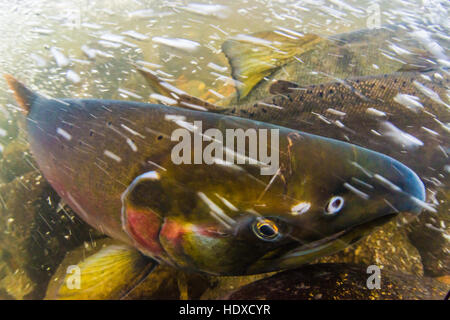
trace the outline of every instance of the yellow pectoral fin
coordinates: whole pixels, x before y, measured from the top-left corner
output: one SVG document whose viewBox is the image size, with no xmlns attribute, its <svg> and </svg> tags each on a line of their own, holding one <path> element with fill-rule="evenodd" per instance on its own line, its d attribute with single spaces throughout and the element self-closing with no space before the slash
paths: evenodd
<svg viewBox="0 0 450 320">
<path fill-rule="evenodd" d="M 241 35 L 229 40 L 225 41 L 222 46 L 222 50 L 228 58 L 232 71 L 233 78 L 242 84 L 237 88 L 240 99 L 245 98 L 254 87 L 265 77 L 270 75 L 278 68 L 293 60 L 297 56 L 314 48 L 316 44 L 324 40 L 317 35 L 309 34 L 292 36 L 278 32 L 261 32 L 250 35 Z"/>
<path fill-rule="evenodd" d="M 107 239 L 97 244 L 97 250 L 93 250 L 93 253 L 83 259 L 86 254 L 84 247 L 77 250 L 66 257 L 50 282 L 45 299 L 77 300 L 120 299 L 124 297 L 144 279 L 152 270 L 157 263 L 152 260 L 145 257 L 132 247 Z"/>
</svg>

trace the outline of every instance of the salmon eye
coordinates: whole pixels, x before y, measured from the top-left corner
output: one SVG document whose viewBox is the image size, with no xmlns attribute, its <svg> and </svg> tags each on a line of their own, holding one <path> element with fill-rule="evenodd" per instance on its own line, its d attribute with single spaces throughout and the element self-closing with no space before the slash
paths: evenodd
<svg viewBox="0 0 450 320">
<path fill-rule="evenodd" d="M 339 196 L 335 196 L 331 198 L 327 204 L 325 209 L 325 213 L 331 215 L 335 214 L 341 210 L 344 205 L 344 201 L 343 197 Z"/>
<path fill-rule="evenodd" d="M 257 237 L 263 240 L 270 241 L 276 240 L 279 236 L 279 230 L 277 226 L 273 221 L 266 219 L 258 219 L 253 225 L 253 230 Z"/>
</svg>

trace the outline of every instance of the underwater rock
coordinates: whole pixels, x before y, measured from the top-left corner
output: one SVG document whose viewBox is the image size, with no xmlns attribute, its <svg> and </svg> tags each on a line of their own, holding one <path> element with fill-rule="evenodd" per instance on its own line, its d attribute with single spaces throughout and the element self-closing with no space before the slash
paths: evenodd
<svg viewBox="0 0 450 320">
<path fill-rule="evenodd" d="M 233 276 L 209 277 L 210 286 L 201 296 L 200 300 L 206 300 L 219 299 L 228 293 L 235 291 L 244 286 L 254 282 L 268 277 L 274 274 L 274 272 L 270 273 L 260 274 L 255 275 L 245 276 Z"/>
<path fill-rule="evenodd" d="M 18 177 L 11 182 L 0 186 L 0 193 L 2 200 L 0 204 L 0 229 L 5 231 L 0 234 L 0 250 L 6 269 L 5 277 L 0 280 L 0 288 L 17 299 L 37 299 L 43 297 L 49 279 L 67 251 L 87 241 L 92 241 L 101 235 L 75 216 L 69 208 L 58 206 L 59 197 L 38 171 L 34 171 Z"/>
<path fill-rule="evenodd" d="M 147 278 L 125 297 L 126 300 L 146 300 L 151 299 L 164 300 L 168 299 L 193 300 L 199 299 L 201 295 L 210 285 L 207 278 L 197 273 L 187 273 L 169 266 L 163 265 L 158 265 Z"/>
<path fill-rule="evenodd" d="M 282 272 L 268 278 L 254 282 L 224 297 L 226 299 L 254 299 L 267 300 L 272 299 L 276 300 L 281 299 L 333 300 L 362 299 L 380 300 L 389 299 L 434 299 L 439 300 L 444 298 L 450 286 L 431 278 L 419 277 L 404 273 L 395 271 L 381 270 L 381 280 L 380 289 L 368 289 L 366 285 L 369 275 L 365 266 L 338 263 L 340 264 L 320 264 L 306 265 L 298 269 Z"/>
<path fill-rule="evenodd" d="M 348 263 L 364 265 L 375 265 L 395 271 L 399 271 L 421 276 L 424 274 L 420 255 L 417 249 L 409 241 L 406 228 L 403 226 L 398 226 L 398 220 L 393 220 L 376 230 L 370 235 L 348 248 L 333 255 L 321 258 L 315 261 L 318 263 Z"/>
<path fill-rule="evenodd" d="M 36 284 L 31 280 L 23 269 L 18 269 L 14 270 L 8 267 L 7 263 L 2 263 L 3 274 L 0 277 L 0 300 L 6 299 L 7 300 L 23 299 L 32 292 L 36 289 Z"/>
<path fill-rule="evenodd" d="M 14 112 L 10 112 L 4 105 L 0 105 L 0 144 L 4 147 L 17 137 L 19 133 L 19 129 L 18 125 L 17 116 Z M 0 155 L 1 158 L 1 152 Z"/>
<path fill-rule="evenodd" d="M 411 242 L 418 250 L 421 256 L 425 275 L 433 277 L 450 276 L 450 271 L 449 238 L 450 232 L 450 209 L 449 205 L 450 191 L 446 190 L 441 190 L 437 193 L 436 198 L 439 203 L 438 212 L 435 213 L 427 211 L 422 213 L 417 219 L 407 226 L 407 234 Z"/>
<path fill-rule="evenodd" d="M 8 144 L 3 151 L 3 156 L 0 160 L 0 179 L 5 182 L 9 182 L 18 177 L 30 171 L 35 170 L 32 166 L 37 167 L 36 166 L 29 152 L 29 147 L 27 143 L 22 141 L 18 139 L 15 139 Z"/>
<path fill-rule="evenodd" d="M 15 300 L 13 296 L 9 295 L 6 291 L 7 290 L 1 289 L 0 290 L 0 300 Z"/>
</svg>

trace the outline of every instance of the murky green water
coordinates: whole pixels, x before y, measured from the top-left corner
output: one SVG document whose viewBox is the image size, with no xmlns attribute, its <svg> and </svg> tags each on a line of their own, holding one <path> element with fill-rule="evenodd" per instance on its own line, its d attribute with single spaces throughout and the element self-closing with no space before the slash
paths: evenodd
<svg viewBox="0 0 450 320">
<path fill-rule="evenodd" d="M 235 94 L 235 83 L 232 78 L 230 65 L 221 48 L 223 42 L 238 35 L 275 30 L 285 35 L 314 34 L 326 37 L 362 29 L 377 29 L 383 25 L 410 24 L 426 31 L 433 41 L 426 37 L 430 56 L 440 61 L 440 68 L 448 68 L 448 3 L 444 1 L 355 1 L 351 0 L 287 1 L 201 1 L 194 3 L 187 1 L 108 1 L 67 0 L 63 1 L 0 1 L 0 71 L 12 75 L 48 97 L 112 99 L 157 103 L 143 77 L 136 71 L 135 64 L 147 67 L 185 91 L 215 104 L 225 97 Z M 0 88 L 0 299 L 39 299 L 44 298 L 48 283 L 68 251 L 85 246 L 87 254 L 104 235 L 81 222 L 72 209 L 65 205 L 42 176 L 29 150 L 24 122 L 25 118 L 2 79 Z M 449 284 L 449 238 L 448 173 L 449 163 L 445 169 L 439 168 L 434 183 L 445 186 L 427 194 L 427 201 L 437 208 L 436 212 L 424 211 L 422 221 L 389 223 L 360 244 L 320 261 L 354 263 L 365 266 L 376 265 L 416 277 L 420 283 L 423 276 L 439 279 L 440 283 Z M 198 289 L 192 297 L 217 298 L 246 282 L 251 282 L 254 278 L 226 278 L 210 280 L 204 291 Z M 441 137 L 444 155 L 448 153 L 449 135 Z M 402 52 L 391 48 L 386 54 L 401 57 Z M 401 46 L 403 39 L 394 37 L 391 44 Z M 179 297 L 180 293 L 174 289 L 166 297 Z M 448 127 L 449 115 L 445 114 L 441 122 Z M 448 105 L 450 101 L 447 87 L 447 96 L 439 97 Z M 159 298 L 142 294 L 135 298 Z M 385 44 L 379 50 L 387 50 Z"/>
</svg>

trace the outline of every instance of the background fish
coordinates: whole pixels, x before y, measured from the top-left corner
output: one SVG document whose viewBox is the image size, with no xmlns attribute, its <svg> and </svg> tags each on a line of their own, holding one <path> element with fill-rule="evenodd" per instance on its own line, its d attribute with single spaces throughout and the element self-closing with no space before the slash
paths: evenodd
<svg viewBox="0 0 450 320">
<path fill-rule="evenodd" d="M 450 115 L 447 94 L 449 86 L 449 76 L 447 70 L 431 70 L 422 72 L 401 72 L 377 76 L 355 77 L 317 85 L 301 86 L 293 82 L 281 80 L 273 82 L 269 89 L 269 96 L 262 100 L 237 106 L 219 107 L 190 96 L 186 93 L 181 94 L 170 87 L 159 90 L 169 96 L 177 95 L 178 101 L 173 100 L 180 106 L 187 108 L 196 107 L 222 114 L 237 116 L 279 125 L 357 144 L 389 155 L 403 162 L 415 170 L 432 190 L 445 184 L 448 167 L 448 152 L 450 145 Z M 149 82 L 164 82 L 145 70 L 139 69 Z"/>
<path fill-rule="evenodd" d="M 330 82 L 337 79 L 343 79 L 358 76 L 371 76 L 402 71 L 409 71 L 426 67 L 436 67 L 446 62 L 449 45 L 447 39 L 427 37 L 416 26 L 400 25 L 385 25 L 380 28 L 374 29 L 366 29 L 324 37 L 308 34 L 298 34 L 294 35 L 277 32 L 264 32 L 253 34 L 247 38 L 238 36 L 225 41 L 222 46 L 222 50 L 228 59 L 233 77 L 237 82 L 238 96 L 233 100 L 233 104 L 247 103 L 265 98 L 273 80 L 285 80 L 294 82 L 301 86 Z M 254 65 L 266 66 L 263 73 Z M 257 39 L 267 41 L 261 43 Z"/>
<path fill-rule="evenodd" d="M 294 83 L 282 81 L 275 82 L 270 88 L 273 95 L 253 104 L 247 104 L 224 112 L 284 126 L 357 144 L 389 155 L 413 168 L 430 187 L 443 184 L 447 181 L 443 175 L 447 174 L 450 126 L 450 113 L 447 95 L 449 84 L 449 76 L 446 70 L 433 70 L 426 72 L 407 72 L 365 77 L 351 78 L 340 81 L 302 87 Z"/>
</svg>

